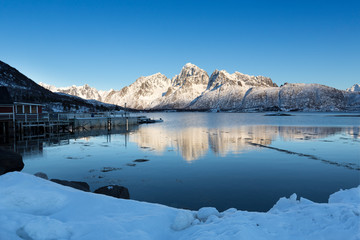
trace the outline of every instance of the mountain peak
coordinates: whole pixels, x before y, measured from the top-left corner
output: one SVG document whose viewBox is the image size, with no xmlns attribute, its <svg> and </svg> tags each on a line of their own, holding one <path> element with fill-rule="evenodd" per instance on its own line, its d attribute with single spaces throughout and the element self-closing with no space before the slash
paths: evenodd
<svg viewBox="0 0 360 240">
<path fill-rule="evenodd" d="M 355 84 L 350 88 L 346 89 L 347 91 L 354 92 L 360 92 L 360 84 Z"/>
<path fill-rule="evenodd" d="M 159 72 L 148 76 L 142 76 L 136 80 L 133 84 L 142 84 L 144 82 L 149 82 L 164 81 L 169 78 L 166 77 L 166 76 Z"/>
<path fill-rule="evenodd" d="M 154 76 L 159 77 L 165 76 L 165 75 L 159 72 L 157 73 L 156 73 L 152 75 L 149 76 L 153 76 L 156 77 Z"/>
<path fill-rule="evenodd" d="M 184 85 L 189 86 L 193 84 L 200 84 L 207 85 L 207 84 L 209 77 L 206 71 L 191 63 L 186 63 L 188 64 L 185 64 L 181 71 L 179 75 L 177 75 L 172 79 L 174 87 L 175 86 L 182 86 Z"/>
<path fill-rule="evenodd" d="M 186 63 L 183 68 L 183 69 L 186 68 L 199 68 L 199 67 L 189 62 L 190 63 Z"/>
</svg>

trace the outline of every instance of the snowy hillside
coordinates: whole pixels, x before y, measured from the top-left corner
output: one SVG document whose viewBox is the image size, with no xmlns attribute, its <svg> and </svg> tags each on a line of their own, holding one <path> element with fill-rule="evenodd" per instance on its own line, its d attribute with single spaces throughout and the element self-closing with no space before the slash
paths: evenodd
<svg viewBox="0 0 360 240">
<path fill-rule="evenodd" d="M 87 99 L 93 99 L 107 103 L 114 104 L 127 107 L 141 110 L 146 109 L 155 109 L 159 110 L 170 109 L 209 110 L 262 111 L 274 110 L 297 111 L 356 111 L 360 109 L 360 92 L 357 90 L 359 85 L 355 85 L 347 91 L 343 91 L 323 85 L 315 84 L 285 84 L 279 88 L 270 78 L 259 76 L 252 76 L 236 72 L 231 74 L 223 70 L 215 70 L 209 78 L 207 72 L 193 64 L 187 63 L 182 69 L 178 75 L 170 79 L 160 73 L 145 77 L 140 77 L 132 84 L 118 91 L 113 90 L 107 91 L 99 91 L 87 85 L 78 87 L 74 86 L 63 88 L 58 88 L 44 84 L 41 85 L 52 91 L 65 93 L 80 97 Z"/>
<path fill-rule="evenodd" d="M 274 88 L 251 88 L 244 97 L 241 109 L 257 109 L 261 110 L 268 109 L 275 107 L 284 110 L 320 111 L 339 111 L 345 109 L 345 100 L 342 91 L 322 85 L 316 84 L 286 84 L 281 87 Z"/>
<path fill-rule="evenodd" d="M 359 224 L 360 220 L 359 204 L 360 200 L 360 187 L 347 190 L 341 190 L 331 195 L 327 203 L 316 203 L 293 194 L 289 197 L 280 198 L 276 204 L 267 212 L 253 212 L 241 211 L 231 208 L 223 212 L 219 212 L 213 207 L 204 207 L 196 211 L 172 208 L 162 205 L 123 199 L 119 199 L 103 195 L 85 192 L 57 184 L 53 182 L 27 174 L 18 172 L 13 172 L 0 176 L 0 239 L 10 239 L 14 240 L 29 239 L 78 239 L 94 240 L 102 239 L 171 240 L 190 239 L 255 240 L 266 240 L 299 239 L 316 240 L 320 239 L 335 240 L 343 239 L 350 240 L 360 240 Z"/>
<path fill-rule="evenodd" d="M 101 103 L 94 101 L 87 101 L 82 98 L 63 93 L 54 93 L 55 88 L 48 85 L 45 88 L 39 85 L 14 68 L 5 63 L 0 60 L 0 86 L 6 87 L 11 96 L 13 101 L 22 102 L 31 102 L 45 104 L 45 111 L 54 111 L 58 112 L 67 111 L 102 111 L 114 109 L 116 106 Z M 84 94 L 87 94 L 87 89 L 84 89 Z M 50 88 L 51 91 L 47 90 Z"/>
<path fill-rule="evenodd" d="M 90 109 L 91 105 L 82 99 L 74 99 L 73 97 L 65 96 L 61 96 L 50 91 L 40 86 L 32 80 L 27 77 L 21 73 L 16 69 L 1 61 L 0 62 L 0 86 L 6 87 L 11 96 L 13 101 L 22 102 L 28 102 L 43 103 L 47 105 L 46 111 L 55 108 L 63 110 L 66 108 L 68 109 L 76 105 L 77 107 L 81 106 Z"/>
<path fill-rule="evenodd" d="M 14 68 L 5 63 L 0 60 L 0 86 L 6 87 L 12 97 L 14 101 L 23 101 L 38 102 L 43 99 L 50 100 L 56 100 L 57 95 L 43 88 L 27 77 Z"/>
</svg>

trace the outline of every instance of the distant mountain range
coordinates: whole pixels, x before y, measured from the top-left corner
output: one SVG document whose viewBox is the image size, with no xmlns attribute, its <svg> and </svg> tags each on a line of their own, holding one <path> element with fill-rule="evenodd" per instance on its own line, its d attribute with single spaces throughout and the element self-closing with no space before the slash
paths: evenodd
<svg viewBox="0 0 360 240">
<path fill-rule="evenodd" d="M 0 61 L 0 86 L 6 86 L 15 101 L 45 103 L 49 111 L 62 111 L 73 110 L 88 111 L 122 109 L 118 106 L 141 110 L 175 110 L 246 111 L 276 111 L 280 110 L 291 111 L 360 111 L 360 85 L 356 84 L 345 91 L 318 84 L 285 84 L 279 87 L 268 77 L 247 75 L 237 72 L 230 74 L 224 70 L 215 70 L 209 78 L 207 72 L 193 64 L 189 63 L 184 66 L 179 74 L 170 79 L 161 73 L 139 78 L 132 84 L 118 91 L 112 89 L 108 91 L 100 91 L 87 85 L 59 88 L 42 83 L 39 85 L 12 67 Z"/>
<path fill-rule="evenodd" d="M 356 92 L 360 92 L 360 84 L 355 84 L 350 88 L 346 89 L 347 91 Z"/>
<path fill-rule="evenodd" d="M 24 75 L 14 68 L 5 63 L 0 60 L 0 86 L 6 86 L 14 102 L 26 102 L 41 103 L 46 105 L 48 111 L 95 111 L 103 110 L 104 111 L 114 109 L 120 109 L 120 107 L 115 106 L 111 104 L 107 104 L 92 100 L 88 100 L 78 97 L 74 94 L 75 95 L 69 95 L 61 93 L 54 93 L 42 87 Z"/>
<path fill-rule="evenodd" d="M 40 85 L 54 92 L 59 92 L 87 99 L 92 99 L 103 102 L 123 106 L 140 110 L 210 110 L 215 111 L 219 110 L 232 111 L 263 111 L 274 110 L 297 111 L 360 111 L 360 98 L 359 85 L 357 84 L 345 91 L 318 84 L 285 84 L 279 87 L 268 77 L 247 75 L 237 72 L 230 74 L 224 70 L 215 70 L 209 78 L 207 72 L 193 64 L 187 63 L 182 69 L 179 74 L 170 79 L 161 73 L 139 78 L 132 84 L 118 91 L 112 89 L 108 91 L 100 91 L 87 85 L 59 88 L 42 83 Z"/>
</svg>

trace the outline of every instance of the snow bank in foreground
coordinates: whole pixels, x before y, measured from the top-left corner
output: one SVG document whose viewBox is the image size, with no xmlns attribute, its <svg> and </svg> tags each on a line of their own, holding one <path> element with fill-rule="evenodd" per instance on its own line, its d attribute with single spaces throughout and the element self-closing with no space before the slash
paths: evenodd
<svg viewBox="0 0 360 240">
<path fill-rule="evenodd" d="M 13 172 L 0 176 L 0 239 L 32 239 L 36 240 L 49 239 L 156 239 L 249 239 L 317 239 L 348 239 L 360 239 L 360 187 L 348 190 L 342 190 L 331 195 L 327 204 L 315 203 L 303 198 L 297 199 L 296 193 L 289 198 L 281 198 L 269 212 L 265 213 L 239 211 L 232 209 L 219 213 L 215 208 L 203 208 L 198 211 L 192 211 L 172 208 L 161 205 L 129 200 L 118 199 L 106 196 L 84 192 L 57 184 L 34 176 L 23 173 Z"/>
</svg>

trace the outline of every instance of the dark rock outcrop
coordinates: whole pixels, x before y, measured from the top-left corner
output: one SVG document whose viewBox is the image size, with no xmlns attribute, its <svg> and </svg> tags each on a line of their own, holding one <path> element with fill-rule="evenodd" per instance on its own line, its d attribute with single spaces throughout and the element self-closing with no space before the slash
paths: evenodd
<svg viewBox="0 0 360 240">
<path fill-rule="evenodd" d="M 93 192 L 95 193 L 102 194 L 118 198 L 126 199 L 130 199 L 130 197 L 128 189 L 126 187 L 115 185 L 108 185 L 110 186 L 105 186 L 98 189 Z"/>
<path fill-rule="evenodd" d="M 150 161 L 147 159 L 137 159 L 132 162 L 135 162 L 140 163 Z"/>
<path fill-rule="evenodd" d="M 285 113 L 277 112 L 279 113 L 270 113 L 263 115 L 266 116 L 293 116 L 293 115 Z"/>
<path fill-rule="evenodd" d="M 46 174 L 42 172 L 38 172 L 34 174 L 35 176 L 48 180 L 48 178 L 47 174 Z"/>
<path fill-rule="evenodd" d="M 20 171 L 23 169 L 24 165 L 21 155 L 12 151 L 6 150 L 0 148 L 0 175 L 4 174 L 8 172 L 16 171 Z"/>
<path fill-rule="evenodd" d="M 90 188 L 88 184 L 85 182 L 75 181 L 71 181 L 56 179 L 51 179 L 51 181 L 62 185 L 67 186 L 80 190 L 88 192 L 90 192 Z"/>
</svg>

